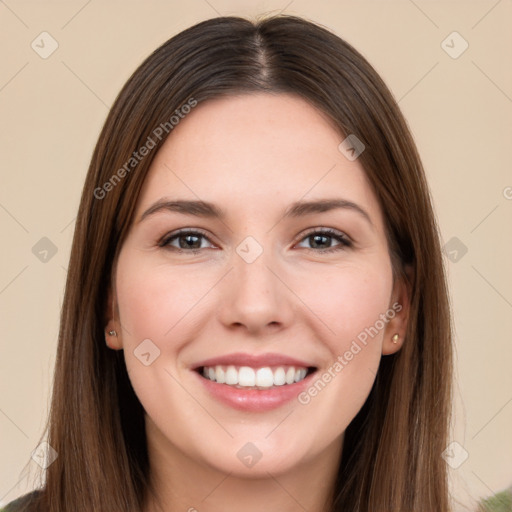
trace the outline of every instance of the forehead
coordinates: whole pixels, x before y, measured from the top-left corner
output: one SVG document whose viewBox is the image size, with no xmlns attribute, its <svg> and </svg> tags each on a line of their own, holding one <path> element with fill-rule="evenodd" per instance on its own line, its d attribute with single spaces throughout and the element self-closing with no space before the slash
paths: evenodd
<svg viewBox="0 0 512 512">
<path fill-rule="evenodd" d="M 223 209 L 242 208 L 253 213 L 260 208 L 302 200 L 338 196 L 363 203 L 370 210 L 379 208 L 360 162 L 348 160 L 338 148 L 344 137 L 330 119 L 303 99 L 289 94 L 266 94 L 260 93 L 225 97 L 207 101 L 198 105 L 175 127 L 157 154 L 148 173 L 139 201 L 139 212 L 163 196 L 202 200 L 223 203 Z"/>
</svg>

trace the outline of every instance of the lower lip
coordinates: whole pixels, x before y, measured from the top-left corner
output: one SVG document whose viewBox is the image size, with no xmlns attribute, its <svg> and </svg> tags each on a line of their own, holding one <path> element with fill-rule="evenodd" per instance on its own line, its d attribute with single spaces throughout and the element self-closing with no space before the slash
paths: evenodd
<svg viewBox="0 0 512 512">
<path fill-rule="evenodd" d="M 219 401 L 233 408 L 245 411 L 258 412 L 263 412 L 277 408 L 294 399 L 307 387 L 311 379 L 316 372 L 313 372 L 301 381 L 295 383 L 278 386 L 263 390 L 251 389 L 245 390 L 228 385 L 215 382 L 203 377 L 196 371 L 194 372 L 210 394 Z"/>
</svg>

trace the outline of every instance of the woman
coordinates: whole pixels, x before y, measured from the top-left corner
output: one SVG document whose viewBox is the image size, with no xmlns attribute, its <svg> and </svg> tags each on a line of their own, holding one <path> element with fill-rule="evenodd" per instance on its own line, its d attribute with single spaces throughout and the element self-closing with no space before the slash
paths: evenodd
<svg viewBox="0 0 512 512">
<path fill-rule="evenodd" d="M 62 314 L 48 441 L 57 456 L 46 470 L 46 487 L 12 506 L 12 510 L 63 511 L 227 511 L 244 506 L 244 510 L 377 511 L 448 511 L 447 468 L 441 455 L 448 442 L 452 363 L 449 309 L 438 234 L 423 170 L 412 137 L 393 97 L 369 63 L 348 44 L 325 29 L 296 17 L 278 16 L 255 23 L 230 17 L 207 20 L 177 35 L 154 52 L 132 75 L 111 109 L 91 160 L 77 219 Z"/>
</svg>

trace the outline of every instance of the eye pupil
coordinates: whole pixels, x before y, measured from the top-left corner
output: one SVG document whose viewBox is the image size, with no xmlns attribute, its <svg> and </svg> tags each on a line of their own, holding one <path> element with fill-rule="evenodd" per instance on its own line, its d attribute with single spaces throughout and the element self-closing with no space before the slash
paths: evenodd
<svg viewBox="0 0 512 512">
<path fill-rule="evenodd" d="M 315 234 L 317 235 L 312 235 L 310 238 L 312 241 L 311 247 L 322 247 L 325 246 L 321 244 L 327 244 L 327 239 L 329 239 L 332 237 L 320 234 Z"/>
<path fill-rule="evenodd" d="M 200 237 L 196 235 L 183 235 L 179 238 L 180 242 L 180 248 L 200 248 Z M 199 245 L 197 245 L 197 241 L 199 241 Z M 184 241 L 184 243 L 181 242 Z"/>
</svg>

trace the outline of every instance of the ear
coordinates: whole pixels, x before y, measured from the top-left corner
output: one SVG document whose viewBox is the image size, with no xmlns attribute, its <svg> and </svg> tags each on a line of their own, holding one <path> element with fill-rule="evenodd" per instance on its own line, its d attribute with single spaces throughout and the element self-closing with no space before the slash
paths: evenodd
<svg viewBox="0 0 512 512">
<path fill-rule="evenodd" d="M 122 337 L 122 331 L 119 319 L 119 314 L 117 305 L 117 301 L 114 300 L 114 295 L 111 287 L 109 287 L 107 299 L 104 324 L 105 324 L 104 332 L 105 336 L 106 345 L 113 350 L 120 350 L 123 348 Z"/>
<path fill-rule="evenodd" d="M 414 280 L 414 270 L 411 266 L 407 266 L 402 275 L 395 278 L 391 299 L 388 311 L 390 320 L 386 326 L 384 333 L 384 338 L 382 346 L 382 355 L 388 355 L 396 353 L 402 346 L 405 340 L 410 310 L 410 304 L 412 293 L 412 284 Z"/>
</svg>

